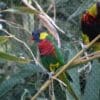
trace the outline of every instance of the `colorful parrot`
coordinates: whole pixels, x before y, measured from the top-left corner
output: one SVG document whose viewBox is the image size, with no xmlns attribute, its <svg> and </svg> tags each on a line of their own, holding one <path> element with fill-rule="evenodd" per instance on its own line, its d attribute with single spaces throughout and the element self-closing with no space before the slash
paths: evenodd
<svg viewBox="0 0 100 100">
<path fill-rule="evenodd" d="M 83 44 L 87 45 L 89 42 L 93 40 L 96 36 L 100 34 L 100 2 L 97 2 L 90 7 L 82 14 L 81 19 L 81 27 L 83 34 L 82 33 Z M 86 76 L 87 70 L 86 68 L 86 70 L 82 70 L 79 75 L 80 85 L 81 94 L 82 94 L 83 96 L 84 92 L 86 86 L 87 80 L 86 81 L 87 77 L 87 74 Z M 100 39 L 95 43 L 94 43 L 92 47 L 93 49 L 93 51 L 99 51 L 100 49 Z"/>
<path fill-rule="evenodd" d="M 83 33 L 82 36 L 84 44 L 87 44 L 92 40 L 98 35 L 100 34 L 100 2 L 97 2 L 94 4 L 89 8 L 85 11 L 86 12 L 82 14 L 81 21 L 81 28 Z M 100 50 L 100 39 L 92 46 L 94 51 L 96 51 Z"/>
<path fill-rule="evenodd" d="M 39 30 L 35 30 L 37 31 L 32 32 L 32 36 L 33 40 L 37 42 L 38 47 L 40 55 L 40 59 L 44 67 L 50 72 L 54 72 L 60 67 L 64 65 L 64 59 L 61 52 L 60 48 L 58 48 L 56 43 L 53 37 L 45 31 Z M 70 81 L 72 81 L 72 79 L 68 73 L 66 72 L 65 72 L 61 74 L 58 78 L 64 82 L 67 86 L 67 89 L 71 95 L 76 99 L 74 100 L 78 100 L 78 99 L 70 84 Z"/>
</svg>

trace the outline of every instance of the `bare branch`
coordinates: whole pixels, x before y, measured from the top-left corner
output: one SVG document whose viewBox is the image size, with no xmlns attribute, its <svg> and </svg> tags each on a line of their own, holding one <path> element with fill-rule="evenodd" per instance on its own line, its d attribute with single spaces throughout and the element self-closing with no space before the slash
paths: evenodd
<svg viewBox="0 0 100 100">
<path fill-rule="evenodd" d="M 37 12 L 39 11 L 29 3 L 28 0 L 22 0 L 24 4 L 30 8 L 31 9 Z"/>
<path fill-rule="evenodd" d="M 78 58 L 73 62 L 71 67 L 67 68 L 69 69 L 73 68 L 77 65 L 86 63 L 92 60 L 100 58 L 100 51 L 96 51 L 95 53 L 89 54 L 86 56 L 79 58 Z M 87 58 L 88 56 L 88 60 Z"/>
</svg>

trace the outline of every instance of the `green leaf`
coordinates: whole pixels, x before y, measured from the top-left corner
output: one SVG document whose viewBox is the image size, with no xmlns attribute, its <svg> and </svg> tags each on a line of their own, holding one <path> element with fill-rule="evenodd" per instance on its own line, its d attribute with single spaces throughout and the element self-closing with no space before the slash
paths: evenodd
<svg viewBox="0 0 100 100">
<path fill-rule="evenodd" d="M 13 55 L 2 52 L 0 52 L 0 58 L 3 59 L 13 61 L 21 63 L 28 63 L 32 60 L 24 58 L 20 57 L 17 57 Z"/>
<path fill-rule="evenodd" d="M 24 13 L 37 14 L 40 12 L 36 10 L 33 10 L 27 7 L 21 6 L 22 7 L 18 7 L 10 8 L 6 10 L 7 12 L 18 13 L 19 14 Z"/>
<path fill-rule="evenodd" d="M 0 36 L 0 44 L 2 44 L 8 41 L 11 37 L 12 36 Z"/>
<path fill-rule="evenodd" d="M 34 70 L 33 65 L 29 64 L 30 65 L 23 66 L 23 69 L 17 73 L 12 75 L 11 77 L 10 75 L 10 78 L 6 80 L 5 80 L 1 83 L 0 84 L 0 100 L 3 100 L 1 99 L 2 97 L 3 96 L 16 85 L 20 83 L 21 83 L 24 78 L 29 77 L 34 74 L 35 74 L 35 68 Z M 11 99 L 10 98 L 10 100 L 11 100 Z"/>
</svg>

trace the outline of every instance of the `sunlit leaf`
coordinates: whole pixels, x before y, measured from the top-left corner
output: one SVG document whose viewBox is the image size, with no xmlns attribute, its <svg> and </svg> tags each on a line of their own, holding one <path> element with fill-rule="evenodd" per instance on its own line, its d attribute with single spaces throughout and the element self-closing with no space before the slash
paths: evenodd
<svg viewBox="0 0 100 100">
<path fill-rule="evenodd" d="M 20 14 L 23 13 L 35 14 L 39 13 L 39 11 L 31 9 L 27 7 L 21 6 L 22 7 L 18 7 L 10 8 L 6 10 L 7 12 L 16 13 Z"/>
<path fill-rule="evenodd" d="M 2 44 L 8 41 L 11 37 L 9 36 L 0 36 L 0 44 Z"/>
<path fill-rule="evenodd" d="M 21 63 L 28 63 L 32 60 L 28 59 L 24 58 L 25 57 L 17 57 L 13 55 L 2 52 L 0 52 L 0 58 L 3 59 L 11 61 L 13 61 Z"/>
</svg>

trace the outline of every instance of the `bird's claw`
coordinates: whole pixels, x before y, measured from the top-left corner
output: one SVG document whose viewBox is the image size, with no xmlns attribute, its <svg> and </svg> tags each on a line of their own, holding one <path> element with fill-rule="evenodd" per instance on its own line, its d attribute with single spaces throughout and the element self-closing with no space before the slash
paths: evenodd
<svg viewBox="0 0 100 100">
<path fill-rule="evenodd" d="M 80 42 L 80 44 L 83 50 L 86 51 L 87 49 L 87 45 L 83 44 L 83 42 Z"/>
<path fill-rule="evenodd" d="M 49 79 L 51 79 L 54 74 L 54 72 L 49 72 L 48 75 L 49 75 Z"/>
</svg>

